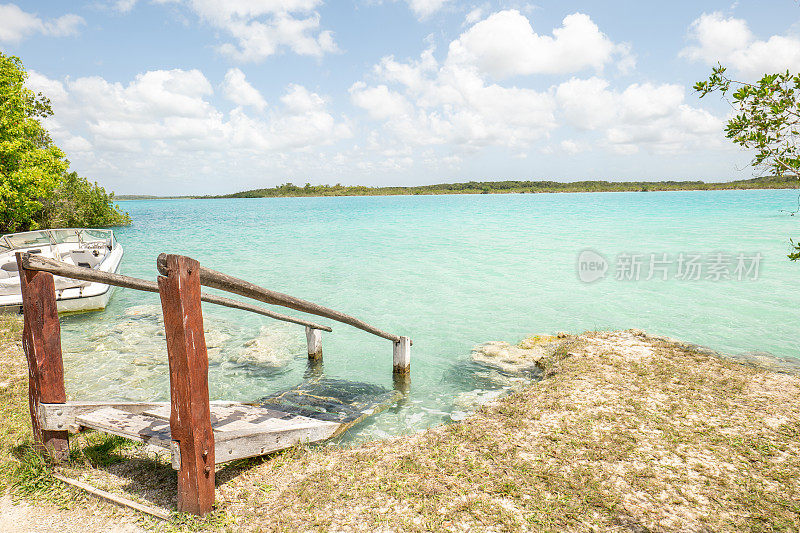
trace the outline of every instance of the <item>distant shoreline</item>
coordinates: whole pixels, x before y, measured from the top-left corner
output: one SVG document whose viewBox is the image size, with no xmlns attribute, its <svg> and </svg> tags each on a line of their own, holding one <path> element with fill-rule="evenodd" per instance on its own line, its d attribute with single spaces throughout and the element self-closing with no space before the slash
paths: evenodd
<svg viewBox="0 0 800 533">
<path fill-rule="evenodd" d="M 254 189 L 230 194 L 220 195 L 158 196 L 152 195 L 115 195 L 116 200 L 198 199 L 311 197 L 376 196 L 469 194 L 514 194 L 557 193 L 690 191 L 739 190 L 800 189 L 800 180 L 774 177 L 763 177 L 754 179 L 723 182 L 684 181 L 634 182 L 583 181 L 575 182 L 527 181 L 466 182 L 404 187 L 380 187 L 329 185 L 311 185 L 299 186 L 289 183 L 272 188 Z"/>
</svg>

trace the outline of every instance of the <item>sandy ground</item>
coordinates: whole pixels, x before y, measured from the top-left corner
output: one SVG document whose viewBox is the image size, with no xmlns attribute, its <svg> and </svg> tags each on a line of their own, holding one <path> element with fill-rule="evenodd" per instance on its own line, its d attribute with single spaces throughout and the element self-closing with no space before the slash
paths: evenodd
<svg viewBox="0 0 800 533">
<path fill-rule="evenodd" d="M 0 530 L 4 533 L 58 533 L 71 532 L 94 533 L 106 532 L 135 533 L 146 531 L 131 522 L 130 517 L 114 517 L 104 514 L 86 512 L 92 508 L 77 511 L 60 509 L 54 506 L 38 503 L 34 505 L 23 501 L 13 502 L 9 496 L 0 497 Z"/>
</svg>

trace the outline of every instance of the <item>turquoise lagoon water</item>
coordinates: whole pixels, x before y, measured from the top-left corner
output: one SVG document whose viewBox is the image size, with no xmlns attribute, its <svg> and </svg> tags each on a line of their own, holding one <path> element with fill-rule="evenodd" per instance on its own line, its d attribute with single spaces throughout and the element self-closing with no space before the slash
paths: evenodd
<svg viewBox="0 0 800 533">
<path fill-rule="evenodd" d="M 800 356 L 797 332 L 800 316 L 796 290 L 800 265 L 786 260 L 789 237 L 796 236 L 800 219 L 781 212 L 797 206 L 797 191 L 747 191 L 372 197 L 130 201 L 119 203 L 133 216 L 133 225 L 116 232 L 125 249 L 122 273 L 155 280 L 155 260 L 160 251 L 190 255 L 209 267 L 352 314 L 380 328 L 413 338 L 411 391 L 408 401 L 361 426 L 350 438 L 358 440 L 417 430 L 462 416 L 472 396 L 490 397 L 504 385 L 468 360 L 473 345 L 492 340 L 517 341 L 534 333 L 639 328 L 734 353 L 759 351 L 792 358 Z M 157 295 L 118 289 L 106 311 L 63 319 L 67 392 L 75 399 L 168 400 L 166 352 Z M 206 305 L 204 309 L 210 360 L 210 390 L 213 399 L 253 400 L 301 382 L 306 371 L 304 328 L 243 312 Z M 392 343 L 345 325 L 314 318 L 335 330 L 323 335 L 324 369 L 328 376 L 391 386 Z M 674 263 L 666 281 L 646 278 L 650 253 L 673 260 L 680 253 L 762 254 L 757 280 L 675 280 Z M 576 256 L 587 247 L 605 256 L 610 264 L 606 279 L 584 284 L 576 275 Z M 640 281 L 616 281 L 615 268 L 620 253 L 644 254 Z"/>
</svg>

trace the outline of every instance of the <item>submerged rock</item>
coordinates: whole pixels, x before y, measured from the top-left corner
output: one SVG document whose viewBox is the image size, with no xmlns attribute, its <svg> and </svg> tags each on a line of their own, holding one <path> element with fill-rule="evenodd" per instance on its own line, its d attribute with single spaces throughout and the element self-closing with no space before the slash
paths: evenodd
<svg viewBox="0 0 800 533">
<path fill-rule="evenodd" d="M 492 341 L 477 346 L 472 350 L 471 358 L 473 362 L 511 374 L 527 373 L 536 370 L 542 359 L 552 354 L 568 335 L 561 333 L 557 336 L 549 335 L 536 335 L 525 339 L 515 346 L 503 341 Z"/>
<path fill-rule="evenodd" d="M 508 389 L 485 390 L 477 389 L 476 390 L 464 392 L 457 395 L 453 402 L 452 411 L 449 416 L 454 421 L 459 421 L 465 418 L 475 411 L 481 406 L 496 400 L 505 394 Z"/>
<path fill-rule="evenodd" d="M 286 328 L 273 326 L 262 326 L 258 336 L 243 343 L 237 354 L 231 356 L 232 361 L 243 364 L 250 364 L 276 368 L 285 366 L 296 356 L 302 352 L 301 338 L 291 333 Z"/>
</svg>

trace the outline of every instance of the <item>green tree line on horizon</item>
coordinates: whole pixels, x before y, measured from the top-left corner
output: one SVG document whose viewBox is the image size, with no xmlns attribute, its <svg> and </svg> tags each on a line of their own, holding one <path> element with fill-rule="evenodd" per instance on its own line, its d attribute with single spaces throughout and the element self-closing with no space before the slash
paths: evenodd
<svg viewBox="0 0 800 533">
<path fill-rule="evenodd" d="M 701 190 L 771 189 L 800 187 L 798 181 L 778 176 L 765 176 L 751 179 L 725 182 L 681 181 L 672 180 L 655 182 L 639 181 L 616 182 L 599 180 L 593 181 L 560 182 L 554 181 L 520 181 L 516 180 L 496 181 L 473 181 L 413 186 L 402 186 L 326 185 L 314 185 L 307 183 L 302 187 L 290 182 L 273 187 L 248 190 L 224 195 L 215 195 L 193 196 L 193 198 L 257 198 L 280 197 L 329 196 L 411 195 L 442 194 L 540 193 L 553 192 L 607 192 Z M 156 198 L 145 196 L 139 196 L 139 198 Z M 132 196 L 123 198 L 137 198 Z"/>
<path fill-rule="evenodd" d="M 27 74 L 20 58 L 0 53 L 0 232 L 5 233 L 57 227 L 108 227 L 130 224 L 130 217 L 115 204 L 113 193 L 106 192 L 104 188 L 69 170 L 69 163 L 64 152 L 56 146 L 40 121 L 54 113 L 48 98 L 25 87 Z"/>
</svg>

